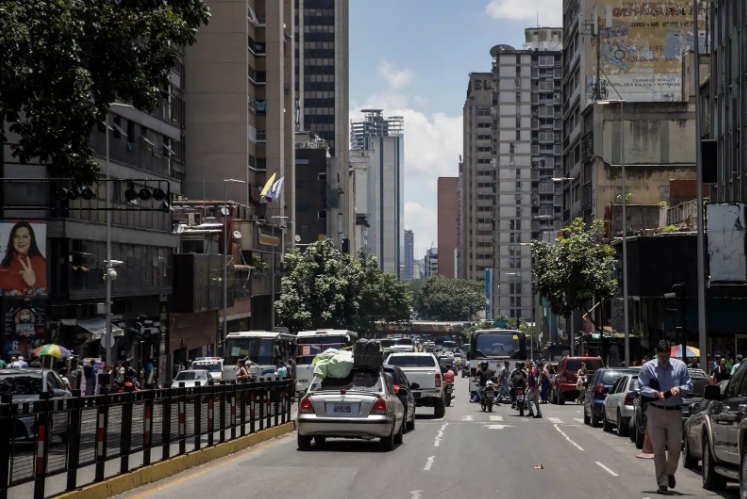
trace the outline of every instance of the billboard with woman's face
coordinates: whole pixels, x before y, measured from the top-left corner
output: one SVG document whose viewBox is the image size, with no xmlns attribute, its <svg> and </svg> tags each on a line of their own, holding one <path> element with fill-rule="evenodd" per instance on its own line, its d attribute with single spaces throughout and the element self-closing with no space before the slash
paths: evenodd
<svg viewBox="0 0 747 499">
<path fill-rule="evenodd" d="M 0 276 L 0 292 L 4 296 L 43 296 L 47 294 L 46 256 L 46 224 L 42 222 L 12 221 L 2 221 L 0 225 Z"/>
</svg>

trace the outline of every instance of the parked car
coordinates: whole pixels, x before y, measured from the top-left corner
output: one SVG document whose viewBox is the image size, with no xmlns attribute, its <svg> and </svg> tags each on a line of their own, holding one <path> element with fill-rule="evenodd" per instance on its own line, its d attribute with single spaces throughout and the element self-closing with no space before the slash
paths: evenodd
<svg viewBox="0 0 747 499">
<path fill-rule="evenodd" d="M 64 382 L 57 372 L 49 369 L 28 368 L 18 369 L 0 369 L 0 395 L 11 395 L 13 404 L 27 404 L 31 406 L 40 399 L 41 393 L 48 393 L 51 399 L 61 399 L 71 397 L 71 393 L 67 389 Z M 16 442 L 33 441 L 36 436 L 36 416 L 17 417 L 13 437 Z M 52 429 L 52 437 L 59 436 L 64 442 L 67 437 L 67 412 L 52 413 L 52 421 L 50 425 Z"/>
<path fill-rule="evenodd" d="M 416 409 L 416 405 L 414 396 L 412 390 L 420 387 L 417 383 L 410 383 L 403 371 L 398 366 L 384 365 L 383 368 L 384 372 L 391 378 L 395 392 L 404 407 L 405 413 L 404 418 L 406 425 L 406 430 L 411 431 L 415 429 Z"/>
<path fill-rule="evenodd" d="M 393 353 L 385 360 L 385 364 L 400 366 L 410 382 L 420 385 L 413 392 L 417 407 L 433 407 L 435 418 L 442 418 L 445 414 L 445 399 L 443 381 L 439 363 L 433 353 Z"/>
<path fill-rule="evenodd" d="M 610 391 L 603 404 L 603 411 L 602 424 L 604 431 L 611 431 L 612 427 L 616 427 L 616 432 L 618 436 L 627 436 L 629 427 L 629 423 L 635 411 L 633 404 L 633 400 L 638 388 L 638 373 L 626 373 L 617 380 Z"/>
<path fill-rule="evenodd" d="M 706 423 L 706 413 L 713 402 L 714 401 L 704 398 L 698 402 L 691 404 L 689 412 L 690 415 L 683 425 L 683 438 L 682 461 L 683 467 L 690 469 L 697 467 L 699 461 L 702 457 L 703 446 L 702 437 L 704 434 L 704 426 Z M 723 394 L 729 381 L 725 380 L 718 383 L 720 393 Z"/>
<path fill-rule="evenodd" d="M 573 400 L 578 397 L 579 391 L 577 387 L 577 372 L 580 368 L 582 363 L 585 363 L 587 368 L 587 377 L 591 377 L 596 370 L 604 367 L 604 363 L 601 357 L 564 357 L 558 363 L 556 367 L 557 374 L 552 383 L 551 388 L 551 402 L 562 405 L 569 399 Z"/>
<path fill-rule="evenodd" d="M 622 368 L 599 368 L 589 377 L 589 381 L 584 399 L 583 406 L 584 423 L 596 427 L 600 426 L 603 414 L 604 402 L 616 381 L 626 374 L 637 374 L 639 370 L 635 370 Z"/>
<path fill-rule="evenodd" d="M 192 370 L 186 370 L 180 371 L 174 379 L 171 388 L 180 388 L 180 384 L 183 383 L 185 388 L 199 386 L 207 386 L 212 377 L 210 371 L 203 369 L 196 369 Z"/>
<path fill-rule="evenodd" d="M 369 440 L 379 438 L 385 449 L 392 450 L 396 444 L 402 443 L 405 424 L 404 416 L 405 410 L 397 395 L 392 381 L 384 371 L 363 371 L 354 369 L 347 378 L 313 378 L 306 395 L 300 400 L 297 419 L 297 441 L 299 450 L 309 450 L 313 439 L 317 445 L 323 445 L 327 438 L 357 438 Z"/>
<path fill-rule="evenodd" d="M 703 397 L 704 391 L 707 386 L 712 386 L 713 382 L 703 370 L 688 368 L 694 388 L 690 391 L 682 394 L 683 401 L 682 412 L 683 425 L 690 416 L 690 407 L 694 404 L 699 402 Z M 635 414 L 629 429 L 634 429 L 635 441 L 637 449 L 642 449 L 645 436 L 645 432 L 647 421 L 646 410 L 648 403 L 653 399 L 648 399 L 641 396 L 640 391 L 635 394 L 634 400 Z"/>
<path fill-rule="evenodd" d="M 747 471 L 747 453 L 745 436 L 747 431 L 747 363 L 743 363 L 729 380 L 722 394 L 720 386 L 706 386 L 703 398 L 711 402 L 702 413 L 703 421 L 700 427 L 700 439 L 702 443 L 702 465 L 701 472 L 703 488 L 710 490 L 724 489 L 728 481 L 740 482 L 740 497 L 747 497 L 747 479 L 740 481 L 740 475 Z M 698 429 L 691 426 L 691 430 L 696 434 Z M 688 445 L 692 443 L 688 438 Z"/>
</svg>

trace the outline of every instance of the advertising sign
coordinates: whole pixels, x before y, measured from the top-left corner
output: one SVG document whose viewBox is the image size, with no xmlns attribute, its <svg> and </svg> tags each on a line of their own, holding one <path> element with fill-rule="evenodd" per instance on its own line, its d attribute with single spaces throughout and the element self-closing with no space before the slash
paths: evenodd
<svg viewBox="0 0 747 499">
<path fill-rule="evenodd" d="M 5 356 L 11 355 L 11 351 L 28 357 L 31 350 L 47 342 L 46 319 L 46 298 L 22 298 L 4 297 L 2 311 L 3 315 L 2 336 Z"/>
<path fill-rule="evenodd" d="M 46 224 L 42 222 L 12 221 L 1 221 L 0 226 L 0 293 L 4 296 L 43 296 L 47 294 L 46 254 Z"/>
<path fill-rule="evenodd" d="M 602 98 L 620 98 L 629 102 L 680 101 L 681 97 L 683 52 L 693 47 L 693 2 L 688 0 L 650 1 L 604 0 L 596 11 L 599 18 L 599 29 L 601 37 L 601 77 L 607 93 Z M 597 67 L 596 40 L 586 36 L 587 49 L 586 72 L 586 90 L 589 101 L 593 100 Z M 701 47 L 705 47 L 705 14 L 701 11 L 698 28 Z M 590 2 L 585 16 L 590 21 L 595 19 L 595 7 Z"/>
</svg>

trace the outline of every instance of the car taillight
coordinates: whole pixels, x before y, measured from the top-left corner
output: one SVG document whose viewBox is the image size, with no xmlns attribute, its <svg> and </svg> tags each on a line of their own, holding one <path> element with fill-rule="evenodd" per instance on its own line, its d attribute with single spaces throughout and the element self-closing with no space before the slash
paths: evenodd
<svg viewBox="0 0 747 499">
<path fill-rule="evenodd" d="M 631 393 L 627 393 L 624 400 L 624 405 L 633 405 L 633 400 L 632 395 Z"/>
<path fill-rule="evenodd" d="M 309 397 L 307 396 L 302 399 L 299 408 L 299 413 L 306 414 L 314 414 L 315 412 L 312 404 Z"/>
<path fill-rule="evenodd" d="M 400 389 L 400 385 L 394 385 L 395 394 L 396 393 L 398 393 Z"/>
<path fill-rule="evenodd" d="M 602 384 L 598 384 L 596 387 L 596 393 L 601 394 L 603 393 L 604 389 L 604 385 Z"/>
<path fill-rule="evenodd" d="M 374 404 L 371 411 L 371 414 L 377 414 L 384 415 L 388 412 L 387 411 L 386 401 L 382 398 L 378 398 Z"/>
<path fill-rule="evenodd" d="M 440 373 L 436 373 L 435 376 L 435 387 L 437 388 L 442 386 L 441 375 Z"/>
</svg>

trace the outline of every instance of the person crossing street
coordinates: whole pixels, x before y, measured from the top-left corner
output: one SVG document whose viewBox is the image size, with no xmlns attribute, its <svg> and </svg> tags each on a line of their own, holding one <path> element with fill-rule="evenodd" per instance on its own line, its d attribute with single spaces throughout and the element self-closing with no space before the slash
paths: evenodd
<svg viewBox="0 0 747 499">
<path fill-rule="evenodd" d="M 541 384 L 540 379 L 543 368 L 541 363 L 537 363 L 536 367 L 529 372 L 528 381 L 527 380 L 528 388 L 527 405 L 530 417 L 537 418 L 542 418 L 540 407 L 540 388 Z M 536 409 L 536 414 L 532 407 L 533 402 Z"/>
</svg>

